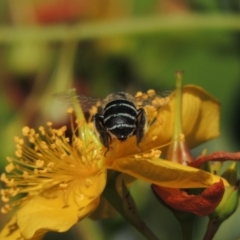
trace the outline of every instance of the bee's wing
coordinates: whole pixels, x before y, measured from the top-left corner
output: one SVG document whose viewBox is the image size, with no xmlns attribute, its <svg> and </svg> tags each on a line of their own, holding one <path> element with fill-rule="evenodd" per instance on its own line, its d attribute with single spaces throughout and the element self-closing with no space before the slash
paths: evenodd
<svg viewBox="0 0 240 240">
<path fill-rule="evenodd" d="M 73 106 L 74 102 L 75 104 L 77 99 L 77 101 L 81 106 L 83 112 L 89 112 L 90 110 L 93 106 L 100 107 L 101 105 L 101 99 L 97 98 L 88 97 L 84 95 L 78 94 L 74 96 L 73 97 L 71 93 L 75 90 L 73 89 L 69 89 L 69 90 L 65 92 L 57 93 L 53 94 L 53 97 L 58 101 L 61 103 L 66 104 L 68 107 Z"/>
</svg>

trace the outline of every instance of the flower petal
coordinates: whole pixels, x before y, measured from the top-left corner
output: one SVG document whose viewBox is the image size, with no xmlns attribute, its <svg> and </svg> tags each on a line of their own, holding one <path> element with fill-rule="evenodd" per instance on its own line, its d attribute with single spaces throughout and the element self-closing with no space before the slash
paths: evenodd
<svg viewBox="0 0 240 240">
<path fill-rule="evenodd" d="M 200 87 L 192 85 L 188 85 L 183 88 L 182 115 L 183 132 L 186 138 L 189 148 L 194 147 L 206 141 L 216 137 L 219 135 L 219 124 L 220 106 L 219 102 Z M 170 100 L 167 104 L 160 108 L 159 113 L 157 119 L 157 124 L 155 124 L 150 128 L 148 133 L 151 141 L 154 135 L 158 137 L 155 142 L 159 145 L 165 144 L 171 141 L 173 130 L 175 115 L 174 117 L 175 101 L 175 91 L 169 96 Z"/>
<path fill-rule="evenodd" d="M 236 161 L 240 161 L 240 152 L 232 153 L 221 151 L 217 152 L 215 152 L 206 156 L 201 156 L 199 157 L 194 161 L 189 164 L 192 166 L 198 168 L 205 162 L 212 161 L 221 161 L 219 162 L 232 160 Z"/>
<path fill-rule="evenodd" d="M 183 129 L 189 148 L 194 147 L 202 143 L 218 136 L 219 136 L 220 109 L 220 103 L 214 98 L 206 92 L 203 88 L 193 85 L 189 85 L 183 88 Z"/>
<path fill-rule="evenodd" d="M 106 171 L 102 170 L 94 175 L 82 180 L 77 180 L 69 183 L 67 188 L 60 190 L 58 185 L 44 192 L 40 195 L 31 198 L 24 203 L 17 213 L 17 223 L 23 236 L 26 238 L 31 238 L 38 229 L 45 229 L 62 232 L 67 230 L 74 224 L 92 212 L 99 205 L 99 198 L 106 184 Z"/>
<path fill-rule="evenodd" d="M 27 239 L 31 239 L 38 230 L 50 230 L 54 231 L 63 232 L 69 229 L 73 225 L 78 222 L 79 218 L 83 218 L 87 215 L 91 213 L 97 206 L 99 202 L 99 198 L 96 199 L 83 208 L 79 209 L 76 205 L 72 205 L 64 207 L 59 200 L 59 198 L 47 199 L 41 196 L 36 196 L 28 201 L 21 207 L 17 213 L 17 223 L 23 236 Z"/>
<path fill-rule="evenodd" d="M 210 214 L 213 212 L 220 202 L 223 196 L 224 192 L 224 186 L 222 181 L 218 181 L 220 182 L 214 184 L 202 192 L 201 195 L 196 196 L 194 195 L 188 195 L 187 192 L 183 191 L 179 189 L 166 188 L 155 185 L 151 185 L 154 191 L 166 204 L 175 209 L 180 211 L 193 213 L 199 216 L 205 216 Z"/>
<path fill-rule="evenodd" d="M 205 188 L 210 186 L 215 183 L 220 181 L 221 178 L 199 169 L 193 168 L 188 166 L 184 166 L 180 164 L 164 160 L 157 158 L 150 159 L 146 159 L 131 157 L 133 158 L 116 159 L 112 164 L 111 168 L 117 171 L 123 172 L 142 180 L 161 186 L 175 188 Z M 223 180 L 225 185 L 229 185 L 224 179 Z"/>
<path fill-rule="evenodd" d="M 10 221 L 5 225 L 0 234 L 0 239 L 3 240 L 11 240 L 15 239 L 22 240 L 24 239 L 17 224 L 17 219 L 15 214 Z M 33 240 L 41 240 L 44 236 L 46 232 L 44 231 L 39 231 L 30 239 Z"/>
</svg>

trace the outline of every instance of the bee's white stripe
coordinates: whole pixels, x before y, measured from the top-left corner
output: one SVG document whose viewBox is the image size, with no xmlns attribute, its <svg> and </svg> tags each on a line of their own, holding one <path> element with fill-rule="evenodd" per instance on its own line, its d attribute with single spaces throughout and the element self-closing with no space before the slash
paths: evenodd
<svg viewBox="0 0 240 240">
<path fill-rule="evenodd" d="M 125 106 L 129 108 L 130 108 L 136 112 L 136 108 L 130 104 L 124 103 L 115 103 L 117 104 L 114 103 L 108 106 L 108 107 L 104 109 L 104 113 L 105 112 L 111 108 L 113 107 L 120 106 Z"/>
<path fill-rule="evenodd" d="M 137 117 L 130 115 L 132 114 L 124 113 L 119 113 L 115 114 L 112 114 L 105 118 L 104 117 L 104 122 L 107 122 L 110 118 L 119 117 L 121 116 L 122 118 L 122 116 L 125 117 L 129 118 L 133 120 L 137 119 L 135 118 Z"/>
<path fill-rule="evenodd" d="M 122 127 L 131 128 L 135 128 L 136 126 L 135 125 L 125 124 L 117 124 L 115 125 L 110 128 L 107 129 L 110 130 L 110 131 L 115 129 L 118 128 Z"/>
</svg>

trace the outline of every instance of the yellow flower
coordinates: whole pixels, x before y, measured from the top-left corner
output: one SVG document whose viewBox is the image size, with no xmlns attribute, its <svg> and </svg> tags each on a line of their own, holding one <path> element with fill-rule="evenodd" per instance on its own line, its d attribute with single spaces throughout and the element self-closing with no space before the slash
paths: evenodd
<svg viewBox="0 0 240 240">
<path fill-rule="evenodd" d="M 48 128 L 39 127 L 40 133 L 36 133 L 35 130 L 25 126 L 22 131 L 24 138 L 15 138 L 17 151 L 16 152 L 17 158 L 7 158 L 9 163 L 6 167 L 7 174 L 3 173 L 0 179 L 5 183 L 7 188 L 1 190 L 2 200 L 7 204 L 2 208 L 2 212 L 6 212 L 15 205 L 22 203 L 16 214 L 17 220 L 17 224 L 20 229 L 23 236 L 28 239 L 32 237 L 38 229 L 49 229 L 62 232 L 67 230 L 75 223 L 93 211 L 97 206 L 99 202 L 99 197 L 105 186 L 106 182 L 106 170 L 101 166 L 103 158 L 101 151 L 102 146 L 98 139 L 89 129 L 85 121 L 81 118 L 76 129 L 72 126 L 73 135 L 71 139 L 67 138 L 65 135 L 67 128 L 63 127 L 56 129 L 52 128 L 52 124 L 48 122 Z M 26 194 L 19 200 L 13 201 L 9 203 L 9 198 L 12 198 L 19 194 Z M 80 137 L 75 136 L 77 129 L 80 130 Z"/>
<path fill-rule="evenodd" d="M 116 140 L 112 141 L 109 152 L 104 148 L 92 129 L 92 122 L 87 123 L 80 107 L 75 100 L 73 104 L 77 118 L 77 123 L 73 121 L 72 110 L 70 113 L 72 136 L 71 138 L 66 137 L 66 127 L 54 129 L 51 123 L 47 123 L 47 128 L 39 127 L 39 133 L 28 127 L 23 127 L 23 138 L 16 138 L 16 158 L 7 158 L 8 162 L 6 173 L 1 174 L 1 179 L 6 185 L 5 189 L 1 189 L 2 200 L 7 204 L 2 208 L 2 212 L 8 212 L 15 204 L 19 206 L 14 218 L 3 230 L 0 235 L 2 239 L 9 239 L 17 234 L 21 234 L 25 239 L 32 239 L 49 230 L 61 232 L 68 230 L 71 226 L 93 212 L 98 206 L 101 194 L 106 184 L 106 175 L 107 169 L 123 172 L 135 177 L 160 186 L 179 188 L 190 188 L 207 187 L 220 180 L 220 178 L 198 169 L 159 159 L 161 153 L 158 149 L 170 141 L 173 127 L 171 123 L 173 119 L 174 92 L 170 97 L 169 102 L 160 108 L 156 107 L 158 103 L 146 107 L 147 116 L 150 126 L 139 148 L 136 144 L 136 140 L 134 136 L 122 143 Z M 198 112 L 198 117 L 191 120 L 191 127 L 201 124 L 202 106 L 199 96 L 203 91 L 197 87 L 189 86 L 185 92 L 185 101 L 192 97 L 191 107 L 183 109 L 184 114 L 189 114 L 198 105 L 198 109 L 194 111 L 194 117 Z M 215 112 L 219 105 L 208 96 L 207 101 L 214 106 Z M 208 134 L 208 138 L 214 137 L 218 134 L 215 127 Z M 205 141 L 205 135 L 197 132 L 198 142 Z M 70 94 L 74 100 L 74 91 L 70 91 Z M 21 198 L 15 198 L 18 194 Z M 203 94 L 205 100 L 207 96 Z"/>
</svg>

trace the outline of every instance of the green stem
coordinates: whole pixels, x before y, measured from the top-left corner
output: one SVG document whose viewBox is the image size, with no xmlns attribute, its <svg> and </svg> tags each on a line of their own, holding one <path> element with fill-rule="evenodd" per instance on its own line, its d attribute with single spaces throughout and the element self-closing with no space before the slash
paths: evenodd
<svg viewBox="0 0 240 240">
<path fill-rule="evenodd" d="M 55 41 L 61 41 L 93 39 L 118 36 L 121 35 L 148 34 L 162 31 L 169 32 L 186 30 L 187 31 L 193 30 L 196 31 L 204 29 L 239 30 L 240 28 L 240 17 L 236 15 L 216 14 L 209 15 L 189 14 L 186 15 L 152 16 L 137 18 L 122 19 L 114 21 L 103 21 L 89 22 L 85 23 L 81 22 L 75 25 L 67 25 L 47 26 L 49 27 L 42 26 L 26 27 L 22 26 L 8 27 L 0 27 L 0 43 L 4 43 L 26 41 L 42 41 L 46 42 Z"/>
<path fill-rule="evenodd" d="M 135 208 L 131 211 L 131 209 L 130 208 L 128 213 L 124 207 L 124 199 L 122 199 L 116 189 L 116 183 L 119 173 L 115 172 L 113 172 L 108 180 L 108 183 L 103 193 L 103 195 L 112 206 L 132 225 L 148 240 L 159 240 L 159 239 L 140 218 Z"/>
<path fill-rule="evenodd" d="M 193 221 L 185 221 L 181 222 L 181 228 L 182 232 L 183 240 L 191 240 L 192 238 L 192 237 Z"/>
<path fill-rule="evenodd" d="M 171 210 L 178 221 L 181 227 L 182 234 L 183 240 L 192 240 L 193 238 L 192 233 L 193 235 L 193 229 L 194 221 L 196 216 L 194 214 L 186 212 L 184 212 L 176 210 L 170 208 L 170 210 Z"/>
<path fill-rule="evenodd" d="M 215 218 L 213 218 L 209 220 L 208 226 L 203 240 L 212 240 L 215 235 L 217 232 L 221 224 L 222 223 Z"/>
<path fill-rule="evenodd" d="M 174 74 L 176 74 L 176 90 L 175 113 L 174 131 L 174 140 L 178 140 L 179 136 L 182 132 L 182 81 L 183 73 L 178 71 Z"/>
</svg>

